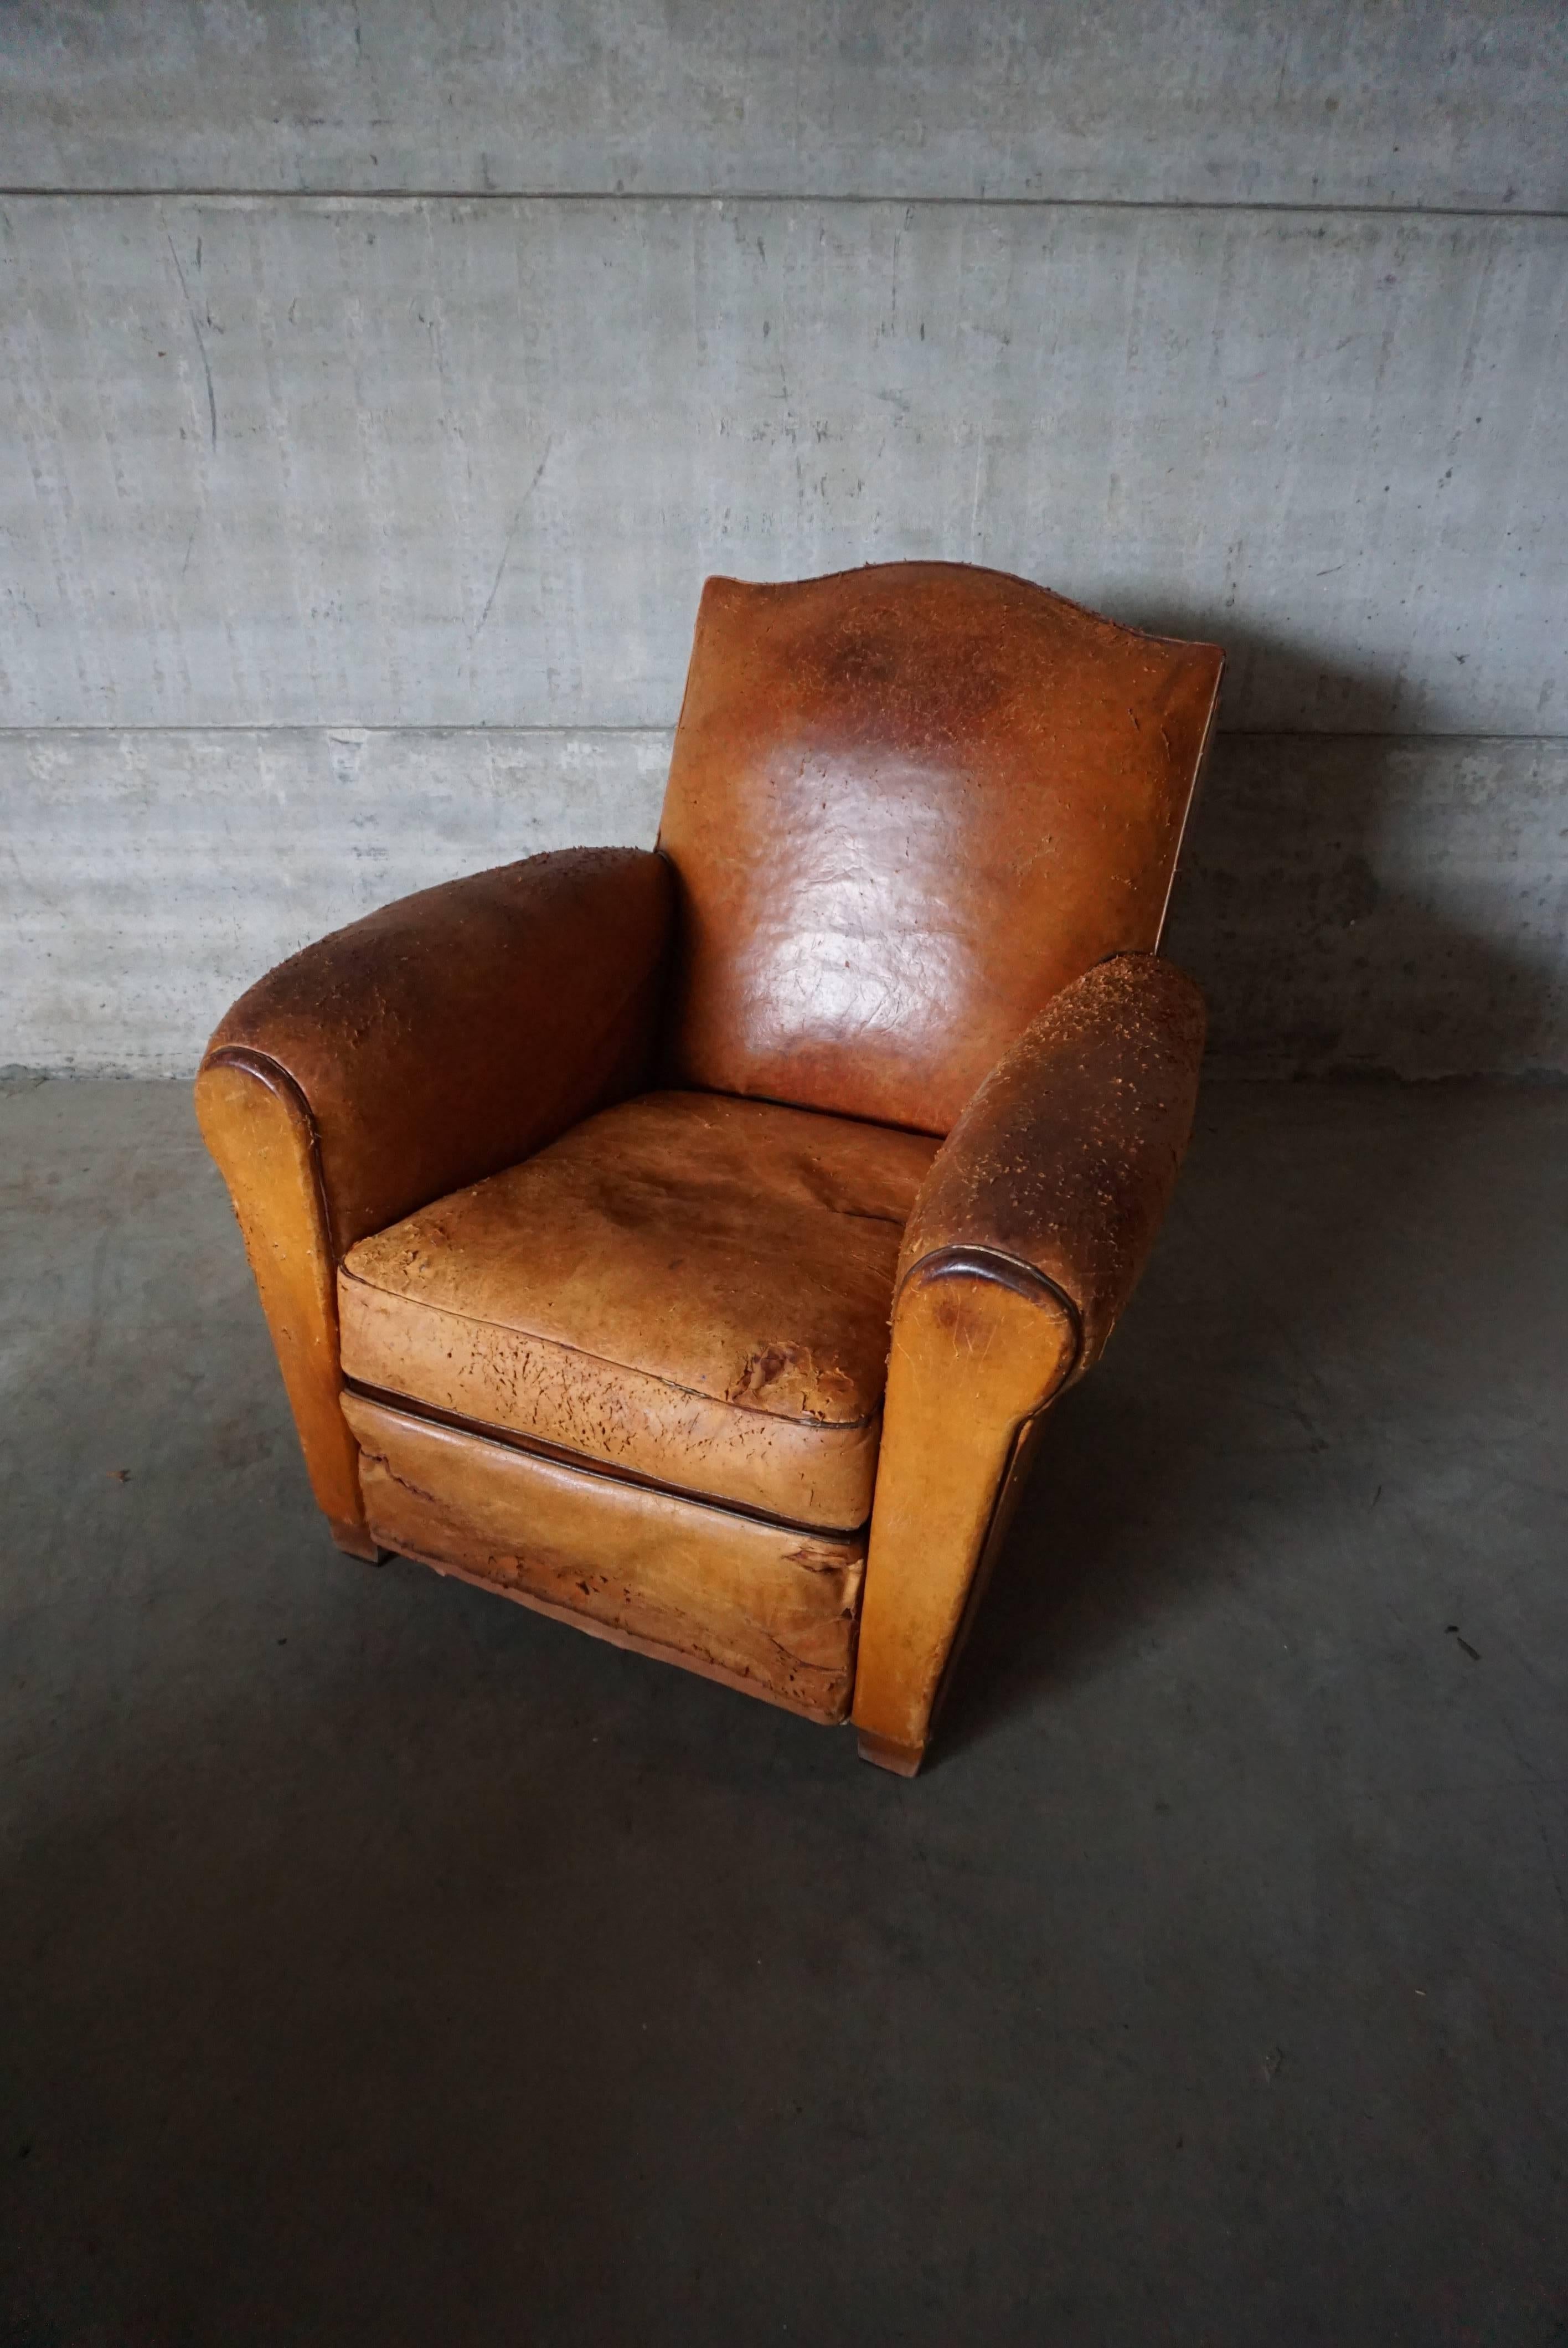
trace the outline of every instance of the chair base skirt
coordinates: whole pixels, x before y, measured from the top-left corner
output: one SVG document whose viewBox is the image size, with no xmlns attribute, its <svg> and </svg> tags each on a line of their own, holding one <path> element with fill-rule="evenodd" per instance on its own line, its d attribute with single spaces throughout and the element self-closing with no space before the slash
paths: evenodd
<svg viewBox="0 0 1568 2348">
<path fill-rule="evenodd" d="M 673 1663 L 826 1725 L 844 1721 L 851 1703 L 866 1537 L 808 1533 L 564 1464 L 347 1393 L 342 1407 L 362 1451 L 361 1483 L 373 1541 L 635 1652 Z"/>
</svg>

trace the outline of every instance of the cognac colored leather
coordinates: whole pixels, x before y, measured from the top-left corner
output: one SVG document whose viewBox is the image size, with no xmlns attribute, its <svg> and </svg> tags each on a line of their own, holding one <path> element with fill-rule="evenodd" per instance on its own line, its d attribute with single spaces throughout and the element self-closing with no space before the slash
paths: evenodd
<svg viewBox="0 0 1568 2348">
<path fill-rule="evenodd" d="M 344 928 L 284 962 L 239 1000 L 211 1039 L 205 1064 L 259 1054 L 292 1077 L 313 1120 L 329 1230 L 339 1252 L 421 1205 L 528 1156 L 592 1109 L 638 1088 L 652 1047 L 670 930 L 671 876 L 666 861 L 644 850 L 577 850 L 539 856 L 412 895 Z"/>
<path fill-rule="evenodd" d="M 208 1147 L 228 1183 L 299 1436 L 314 1496 L 340 1548 L 374 1561 L 378 1554 L 366 1529 L 360 1492 L 358 1449 L 343 1420 L 334 1262 L 322 1189 L 314 1132 L 304 1098 L 285 1073 L 261 1056 L 249 1061 L 236 1055 L 206 1064 L 195 1087 L 198 1118 Z"/>
<path fill-rule="evenodd" d="M 769 1104 L 694 1093 L 649 1094 L 591 1116 L 523 1163 L 421 1210 L 352 1248 L 338 1276 L 343 1372 L 354 1382 L 679 1488 L 757 1509 L 787 1522 L 839 1530 L 862 1527 L 871 1512 L 894 1276 L 904 1225 L 938 1145 L 928 1138 Z"/>
<path fill-rule="evenodd" d="M 363 1449 L 364 1494 L 373 1537 L 384 1547 L 470 1580 L 610 1639 L 831 1724 L 846 1716 L 850 1697 L 866 1536 L 831 1538 L 785 1528 L 518 1450 L 348 1394 L 343 1410 Z"/>
<path fill-rule="evenodd" d="M 1075 1375 L 1093 1363 L 1132 1292 L 1165 1211 L 1191 1132 L 1206 1022 L 1202 992 L 1177 966 L 1151 953 L 1114 956 L 1064 989 L 1020 1037 L 984 1082 L 936 1157 L 904 1233 L 899 1280 L 948 1251 L 979 1249 L 1050 1283 L 1069 1303 L 1078 1333 Z"/>
<path fill-rule="evenodd" d="M 1112 953 L 1156 946 L 1189 802 L 1217 696 L 1222 657 L 1215 648 L 1137 634 L 1017 578 L 965 565 L 912 561 L 778 586 L 712 579 L 704 589 L 660 836 L 682 879 L 682 944 L 667 1065 L 672 1083 L 753 1095 L 944 1134 L 1004 1049 L 1058 991 Z"/>
<path fill-rule="evenodd" d="M 239 1000 L 213 1036 L 196 1086 L 198 1121 L 232 1195 L 316 1495 L 341 1547 L 373 1556 L 358 1491 L 357 1454 L 342 1424 L 336 1262 L 353 1241 L 447 1190 L 517 1160 L 641 1079 L 651 1049 L 669 941 L 672 888 L 667 865 L 637 850 L 576 850 L 536 858 L 418 893 L 339 931 L 282 964 Z"/>
<path fill-rule="evenodd" d="M 825 1721 L 853 1714 L 866 1757 L 913 1773 L 1050 1402 L 1102 1346 L 1151 1246 L 1190 1126 L 1203 1021 L 1197 990 L 1155 954 L 1180 840 L 1218 695 L 1220 653 L 1123 629 L 1025 582 L 961 565 L 906 562 L 780 586 L 713 580 L 704 589 L 657 851 L 569 851 L 423 891 L 308 949 L 254 986 L 219 1028 L 197 1086 L 201 1126 L 232 1192 L 318 1498 L 341 1545 L 371 1558 L 390 1548 Z"/>
<path fill-rule="evenodd" d="M 1191 1130 L 1204 1030 L 1203 997 L 1185 974 L 1153 955 L 1119 955 L 1064 989 L 999 1061 L 939 1150 L 905 1234 L 894 1318 L 884 1435 L 863 1614 L 854 1716 L 868 1757 L 912 1775 L 924 1751 L 943 1684 L 1004 1528 L 1009 1476 L 1015 1498 L 1040 1416 L 1058 1392 L 1095 1359 L 1135 1283 L 1163 1218 Z"/>
</svg>

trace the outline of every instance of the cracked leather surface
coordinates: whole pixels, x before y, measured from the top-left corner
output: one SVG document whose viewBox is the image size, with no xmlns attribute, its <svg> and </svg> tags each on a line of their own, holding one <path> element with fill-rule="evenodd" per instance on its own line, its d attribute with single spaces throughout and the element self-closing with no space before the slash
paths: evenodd
<svg viewBox="0 0 1568 2348">
<path fill-rule="evenodd" d="M 351 1250 L 339 1277 L 344 1373 L 365 1385 L 802 1524 L 853 1529 L 870 1514 L 893 1282 L 903 1227 L 938 1145 L 929 1138 L 763 1103 L 687 1092 L 647 1095 L 591 1117 L 527 1162 L 437 1202 Z"/>
<path fill-rule="evenodd" d="M 350 1393 L 343 1410 L 364 1450 L 365 1499 L 375 1536 L 388 1547 L 460 1574 L 620 1643 L 659 1656 L 825 1722 L 843 1718 L 851 1694 L 865 1537 L 811 1536 L 616 1481 L 408 1416 Z"/>
</svg>

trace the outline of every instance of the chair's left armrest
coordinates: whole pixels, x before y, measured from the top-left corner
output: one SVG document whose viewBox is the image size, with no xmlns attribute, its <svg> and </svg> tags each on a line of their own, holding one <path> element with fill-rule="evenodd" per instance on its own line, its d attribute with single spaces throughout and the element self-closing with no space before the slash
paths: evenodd
<svg viewBox="0 0 1568 2348">
<path fill-rule="evenodd" d="M 866 1572 L 854 1715 L 866 1756 L 907 1771 L 918 1765 L 945 1677 L 1019 1491 L 1034 1435 L 1048 1404 L 1098 1355 L 1138 1278 L 1163 1219 L 1191 1129 L 1205 1023 L 1202 997 L 1192 980 L 1156 955 L 1122 954 L 1096 967 L 1056 996 L 982 1084 L 936 1159 L 906 1231 L 895 1303 L 885 1419 Z"/>
<path fill-rule="evenodd" d="M 630 849 L 558 850 L 439 885 L 395 901 L 307 947 L 264 976 L 233 1005 L 212 1037 L 202 1067 L 260 1061 L 282 1073 L 304 1102 L 315 1131 L 325 1205 L 337 1255 L 423 1204 L 520 1160 L 634 1080 L 650 1050 L 674 902 L 671 869 L 656 853 Z"/>
<path fill-rule="evenodd" d="M 550 852 L 408 896 L 308 947 L 263 978 L 237 1003 L 214 1035 L 197 1082 L 198 1119 L 233 1198 L 317 1498 L 342 1546 L 368 1555 L 354 1445 L 341 1414 L 336 1265 L 355 1241 L 439 1197 L 524 1159 L 592 1110 L 636 1088 L 651 1061 L 672 917 L 673 875 L 663 858 L 633 849 Z"/>
</svg>

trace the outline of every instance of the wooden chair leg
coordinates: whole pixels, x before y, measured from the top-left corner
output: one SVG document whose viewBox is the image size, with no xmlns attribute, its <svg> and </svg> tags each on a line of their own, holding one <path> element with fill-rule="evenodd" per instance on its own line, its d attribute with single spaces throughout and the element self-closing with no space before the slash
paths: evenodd
<svg viewBox="0 0 1568 2348">
<path fill-rule="evenodd" d="M 334 1544 L 344 1553 L 378 1568 L 392 1553 L 377 1546 L 367 1531 L 362 1527 L 347 1520 L 329 1517 L 327 1520 Z"/>
<path fill-rule="evenodd" d="M 925 1746 L 908 1746 L 900 1745 L 866 1730 L 860 1730 L 857 1739 L 858 1752 L 861 1759 L 876 1766 L 907 1778 L 913 1778 L 918 1772 L 925 1759 Z"/>
<path fill-rule="evenodd" d="M 865 1759 L 904 1776 L 915 1776 L 932 1736 L 935 1717 L 1021 1477 L 1040 1415 L 1071 1363 L 1076 1335 L 1067 1313 L 1049 1292 L 1012 1288 L 963 1264 L 953 1270 L 938 1258 L 936 1271 L 910 1277 L 897 1307 L 860 1623 L 853 1717 Z"/>
</svg>

